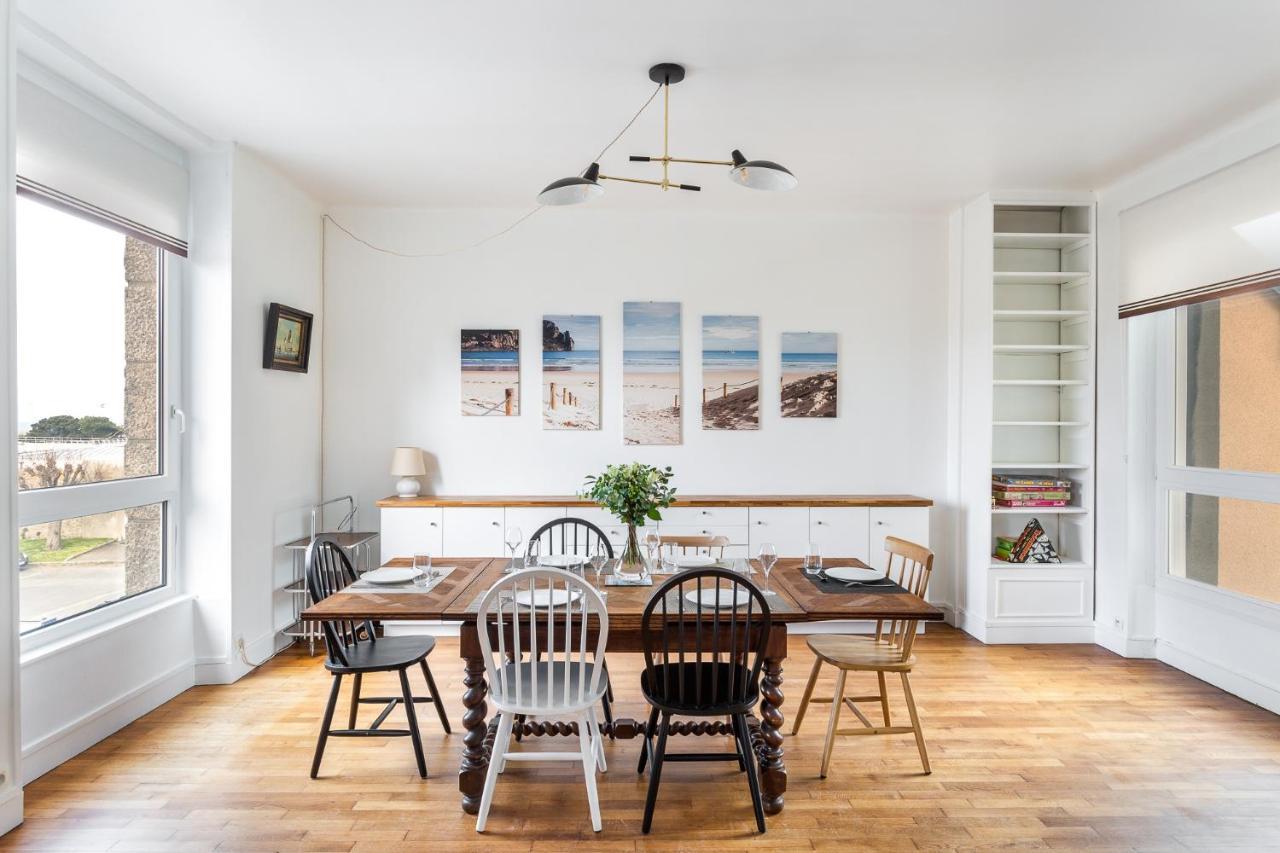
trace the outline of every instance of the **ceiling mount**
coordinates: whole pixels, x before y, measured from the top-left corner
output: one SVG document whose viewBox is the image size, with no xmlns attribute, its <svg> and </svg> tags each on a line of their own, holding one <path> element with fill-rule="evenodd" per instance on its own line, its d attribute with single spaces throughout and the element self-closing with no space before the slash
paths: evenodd
<svg viewBox="0 0 1280 853">
<path fill-rule="evenodd" d="M 659 63 L 649 68 L 649 79 L 655 83 L 669 85 L 681 82 L 685 77 L 685 69 L 682 65 L 675 63 Z"/>
</svg>

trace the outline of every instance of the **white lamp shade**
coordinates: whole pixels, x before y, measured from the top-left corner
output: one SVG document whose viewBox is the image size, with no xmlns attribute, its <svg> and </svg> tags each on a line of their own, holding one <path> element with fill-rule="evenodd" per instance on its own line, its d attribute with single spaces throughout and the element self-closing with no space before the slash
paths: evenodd
<svg viewBox="0 0 1280 853">
<path fill-rule="evenodd" d="M 555 181 L 547 187 L 537 196 L 538 204 L 552 206 L 562 206 L 583 203 L 603 195 L 605 191 L 597 182 L 578 177 L 572 177 Z"/>
<path fill-rule="evenodd" d="M 399 447 L 394 450 L 390 474 L 399 477 L 409 477 L 424 476 L 426 472 L 423 454 L 420 448 L 414 447 Z"/>
</svg>

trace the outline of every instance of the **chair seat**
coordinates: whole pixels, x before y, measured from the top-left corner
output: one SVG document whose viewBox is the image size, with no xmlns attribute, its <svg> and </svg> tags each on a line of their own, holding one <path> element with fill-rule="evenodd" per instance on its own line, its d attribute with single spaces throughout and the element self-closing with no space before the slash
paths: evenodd
<svg viewBox="0 0 1280 853">
<path fill-rule="evenodd" d="M 583 667 L 575 660 L 567 664 L 563 661 L 512 662 L 503 667 L 490 685 L 492 702 L 498 709 L 523 714 L 542 714 L 576 710 L 594 705 L 606 692 L 608 684 L 607 673 L 603 672 L 593 690 L 592 683 L 597 664 L 588 661 Z M 566 676 L 568 680 L 567 702 L 565 684 Z M 579 694 L 580 680 L 583 688 Z"/>
<path fill-rule="evenodd" d="M 326 667 L 329 671 L 342 674 L 398 670 L 415 664 L 427 657 L 435 647 L 435 637 L 423 636 L 407 637 L 384 637 L 371 641 L 366 640 L 342 650 L 348 660 L 345 665 L 335 661 L 326 661 Z"/>
<path fill-rule="evenodd" d="M 826 634 L 810 635 L 807 642 L 809 649 L 819 658 L 832 665 L 844 670 L 899 671 L 910 671 L 915 661 L 914 655 L 903 659 L 901 648 L 873 637 Z"/>
<path fill-rule="evenodd" d="M 714 663 L 707 661 L 700 663 L 688 661 L 683 664 L 654 665 L 653 669 L 654 679 L 650 685 L 648 669 L 641 673 L 641 687 L 643 695 L 650 704 L 660 709 L 683 715 L 698 716 L 718 716 L 749 711 L 759 702 L 758 685 L 750 682 L 750 670 L 742 665 L 732 665 L 727 662 Z M 748 685 L 743 701 L 729 701 L 731 682 L 734 694 L 742 695 L 743 685 Z M 680 690 L 681 669 L 684 677 L 683 696 Z"/>
</svg>

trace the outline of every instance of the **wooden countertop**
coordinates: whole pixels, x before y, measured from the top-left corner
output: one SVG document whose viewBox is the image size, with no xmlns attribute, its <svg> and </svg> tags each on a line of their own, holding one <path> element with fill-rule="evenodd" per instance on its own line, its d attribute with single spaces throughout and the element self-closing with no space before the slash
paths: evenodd
<svg viewBox="0 0 1280 853">
<path fill-rule="evenodd" d="M 931 499 L 910 495 L 740 495 L 680 495 L 672 506 L 679 507 L 927 507 L 934 505 Z M 442 507 L 546 507 L 595 506 L 594 501 L 574 496 L 539 496 L 519 495 L 497 496 L 422 496 L 412 498 L 388 497 L 377 501 L 379 508 Z"/>
</svg>

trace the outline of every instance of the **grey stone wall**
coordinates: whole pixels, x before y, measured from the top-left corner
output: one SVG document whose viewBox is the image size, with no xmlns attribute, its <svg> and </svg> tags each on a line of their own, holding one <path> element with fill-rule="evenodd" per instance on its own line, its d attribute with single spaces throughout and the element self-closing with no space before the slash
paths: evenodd
<svg viewBox="0 0 1280 853">
<path fill-rule="evenodd" d="M 158 249 L 144 242 L 126 236 L 124 260 L 125 278 L 125 379 L 124 424 L 126 439 L 124 450 L 124 473 L 127 478 L 158 474 L 159 446 L 158 424 L 159 378 L 159 325 Z M 162 507 L 155 505 L 131 509 L 126 512 L 125 557 L 126 596 L 159 586 L 163 579 L 163 528 Z"/>
</svg>

